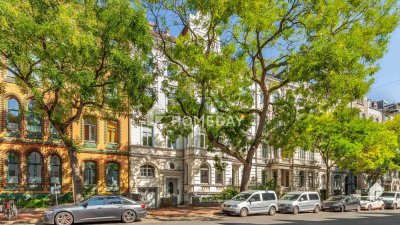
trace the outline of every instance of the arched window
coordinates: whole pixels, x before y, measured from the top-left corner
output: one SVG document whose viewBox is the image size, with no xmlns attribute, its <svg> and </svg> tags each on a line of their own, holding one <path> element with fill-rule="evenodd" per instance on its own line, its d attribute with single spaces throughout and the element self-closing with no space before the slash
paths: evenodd
<svg viewBox="0 0 400 225">
<path fill-rule="evenodd" d="M 299 171 L 299 183 L 300 187 L 304 187 L 305 185 L 305 178 L 304 171 Z"/>
<path fill-rule="evenodd" d="M 114 121 L 108 121 L 107 124 L 107 143 L 109 144 L 116 145 L 118 142 L 118 122 Z"/>
<path fill-rule="evenodd" d="M 33 152 L 29 154 L 28 159 L 28 183 L 33 184 L 35 184 L 42 183 L 42 172 L 43 160 L 41 155 L 37 152 Z"/>
<path fill-rule="evenodd" d="M 314 187 L 314 176 L 313 172 L 309 172 L 308 175 L 308 187 Z"/>
<path fill-rule="evenodd" d="M 34 110 L 36 110 L 36 108 L 35 101 L 31 101 L 28 103 L 27 112 L 27 120 L 26 118 L 27 129 L 28 133 L 42 136 L 42 118 L 40 114 Z"/>
<path fill-rule="evenodd" d="M 84 120 L 84 138 L 85 142 L 94 142 L 94 144 L 97 140 L 97 127 L 96 118 L 90 117 L 86 117 Z"/>
<path fill-rule="evenodd" d="M 140 175 L 143 177 L 150 177 L 154 178 L 155 176 L 155 168 L 153 166 L 149 165 L 146 164 L 146 165 L 141 166 L 140 171 Z"/>
<path fill-rule="evenodd" d="M 208 165 L 204 164 L 200 167 L 200 182 L 205 184 L 209 184 L 209 169 Z"/>
<path fill-rule="evenodd" d="M 19 183 L 19 161 L 17 155 L 13 153 L 10 153 L 7 158 L 7 183 L 10 183 L 15 184 Z"/>
<path fill-rule="evenodd" d="M 114 188 L 119 186 L 119 165 L 116 163 L 109 163 L 107 164 L 106 177 L 106 186 L 108 187 L 112 187 Z"/>
<path fill-rule="evenodd" d="M 334 182 L 334 187 L 337 188 L 341 188 L 342 184 L 342 180 L 340 176 L 341 175 L 336 175 L 334 176 L 334 180 L 333 184 Z"/>
<path fill-rule="evenodd" d="M 19 131 L 20 115 L 20 107 L 19 102 L 14 98 L 12 98 L 8 100 L 7 107 L 7 127 L 8 131 L 14 132 L 18 132 Z"/>
<path fill-rule="evenodd" d="M 54 184 L 60 185 L 61 183 L 61 161 L 59 156 L 55 155 L 54 155 L 50 157 L 50 182 L 54 187 Z"/>
<path fill-rule="evenodd" d="M 94 162 L 90 161 L 86 161 L 84 164 L 84 185 L 94 185 L 98 182 L 96 182 L 97 164 Z"/>
</svg>

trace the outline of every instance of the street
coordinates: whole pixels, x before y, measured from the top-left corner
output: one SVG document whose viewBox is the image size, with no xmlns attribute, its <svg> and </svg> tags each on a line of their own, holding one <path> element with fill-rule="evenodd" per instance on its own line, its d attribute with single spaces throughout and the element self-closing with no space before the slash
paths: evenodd
<svg viewBox="0 0 400 225">
<path fill-rule="evenodd" d="M 195 218 L 191 217 L 173 218 L 173 221 L 167 218 L 161 219 L 145 219 L 134 224 L 139 225 L 160 224 L 165 225 L 186 225 L 190 222 L 190 225 L 236 225 L 245 224 L 249 225 L 264 224 L 283 224 L 316 225 L 345 225 L 349 224 L 354 225 L 375 225 L 379 224 L 386 225 L 398 225 L 400 220 L 400 211 L 387 210 L 383 211 L 377 210 L 371 212 L 363 211 L 359 213 L 355 212 L 347 212 L 343 213 L 333 212 L 322 212 L 318 214 L 310 213 L 300 213 L 299 215 L 285 214 L 276 214 L 275 216 L 261 215 L 253 215 L 246 217 L 237 217 L 221 215 L 210 217 L 203 217 Z M 109 222 L 111 223 L 96 223 L 96 225 L 125 224 L 121 223 Z"/>
</svg>

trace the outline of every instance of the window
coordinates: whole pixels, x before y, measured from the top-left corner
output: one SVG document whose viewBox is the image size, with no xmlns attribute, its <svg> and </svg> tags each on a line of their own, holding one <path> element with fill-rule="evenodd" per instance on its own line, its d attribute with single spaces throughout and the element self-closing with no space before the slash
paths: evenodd
<svg viewBox="0 0 400 225">
<path fill-rule="evenodd" d="M 155 176 L 155 168 L 153 166 L 149 165 L 143 165 L 142 167 L 141 165 L 140 171 L 140 175 L 143 177 L 150 177 L 154 178 Z"/>
<path fill-rule="evenodd" d="M 341 175 L 335 175 L 334 177 L 334 181 L 333 183 L 335 188 L 341 188 L 342 184 L 342 180 L 340 176 Z"/>
<path fill-rule="evenodd" d="M 53 184 L 61 184 L 61 161 L 59 156 L 55 155 L 54 155 L 50 157 L 50 183 Z"/>
<path fill-rule="evenodd" d="M 106 197 L 106 203 L 104 204 L 113 204 L 111 205 L 116 204 L 123 204 L 122 200 L 118 197 Z"/>
<path fill-rule="evenodd" d="M 142 126 L 142 145 L 145 146 L 149 146 L 149 147 L 153 146 L 153 131 L 152 127 L 148 126 Z"/>
<path fill-rule="evenodd" d="M 309 158 L 310 160 L 314 160 L 315 159 L 314 156 L 314 152 L 309 151 Z"/>
<path fill-rule="evenodd" d="M 104 197 L 94 197 L 92 198 L 91 198 L 85 201 L 85 203 L 89 204 L 87 205 L 89 206 L 102 205 L 106 204 L 105 203 Z"/>
<path fill-rule="evenodd" d="M 201 148 L 205 148 L 206 146 L 206 135 L 203 133 L 202 132 L 199 136 L 200 139 L 199 143 L 199 147 Z"/>
<path fill-rule="evenodd" d="M 320 188 L 325 189 L 326 181 L 326 177 L 327 176 L 323 175 L 321 177 L 321 185 L 322 187 Z"/>
<path fill-rule="evenodd" d="M 319 200 L 319 198 L 318 194 L 309 194 L 310 201 L 311 200 Z"/>
<path fill-rule="evenodd" d="M 29 101 L 27 109 L 28 109 L 27 114 L 26 125 L 27 123 L 27 131 L 32 134 L 37 134 L 41 135 L 42 133 L 42 119 L 41 115 L 37 112 L 35 111 L 36 109 L 36 105 L 35 101 Z"/>
<path fill-rule="evenodd" d="M 57 130 L 53 125 L 53 124 L 50 123 L 49 128 L 49 130 L 50 138 L 57 139 L 59 138 L 59 134 Z"/>
<path fill-rule="evenodd" d="M 275 195 L 274 193 L 262 193 L 263 202 L 264 201 L 276 200 Z"/>
<path fill-rule="evenodd" d="M 253 197 L 252 195 L 250 199 L 252 199 L 257 202 L 257 201 L 261 201 L 261 199 L 260 194 L 254 194 Z"/>
<path fill-rule="evenodd" d="M 87 142 L 96 142 L 97 140 L 97 123 L 95 118 L 91 117 L 88 117 L 84 119 L 84 140 Z"/>
<path fill-rule="evenodd" d="M 118 142 L 118 122 L 114 121 L 108 121 L 107 124 L 107 143 L 112 144 L 117 144 Z"/>
<path fill-rule="evenodd" d="M 265 170 L 262 170 L 262 176 L 261 174 L 262 178 L 262 184 L 265 184 L 267 180 L 267 174 Z"/>
<path fill-rule="evenodd" d="M 301 195 L 302 196 L 298 199 L 303 199 L 303 201 L 308 201 L 309 199 L 308 200 L 308 195 L 306 194 L 305 194 Z"/>
<path fill-rule="evenodd" d="M 274 103 L 278 101 L 280 96 L 279 95 L 278 93 L 273 93 L 272 96 L 272 103 Z"/>
<path fill-rule="evenodd" d="M 215 173 L 215 183 L 218 184 L 223 184 L 223 171 L 217 170 L 216 168 Z"/>
<path fill-rule="evenodd" d="M 300 171 L 299 174 L 299 183 L 300 187 L 304 187 L 305 185 L 305 180 L 304 171 Z"/>
<path fill-rule="evenodd" d="M 7 59 L 8 63 L 7 61 L 8 67 L 11 68 L 7 70 L 7 77 L 10 78 L 14 79 L 15 78 L 15 74 L 11 71 L 13 71 L 17 72 L 16 68 L 12 65 L 11 64 Z"/>
<path fill-rule="evenodd" d="M 208 165 L 204 164 L 200 167 L 200 182 L 204 184 L 208 184 L 209 182 L 209 169 Z"/>
<path fill-rule="evenodd" d="M 173 149 L 177 149 L 177 145 L 176 140 L 171 140 L 173 139 L 168 138 L 167 145 L 168 148 Z"/>
<path fill-rule="evenodd" d="M 28 183 L 33 184 L 35 184 L 42 183 L 42 166 L 43 162 L 42 157 L 38 152 L 33 152 L 29 154 L 28 159 Z"/>
<path fill-rule="evenodd" d="M 262 147 L 262 158 L 268 158 L 268 145 L 267 144 L 263 144 Z"/>
<path fill-rule="evenodd" d="M 305 151 L 301 149 L 299 151 L 299 158 L 301 159 L 305 159 Z"/>
<path fill-rule="evenodd" d="M 314 176 L 313 172 L 309 172 L 308 175 L 308 187 L 314 187 Z"/>
<path fill-rule="evenodd" d="M 20 115 L 20 107 L 19 103 L 16 99 L 12 98 L 8 100 L 7 107 L 7 127 L 8 131 L 12 131 L 16 132 L 19 131 Z"/>
<path fill-rule="evenodd" d="M 10 153 L 7 158 L 7 183 L 19 183 L 19 161 L 17 155 L 13 153 Z"/>
<path fill-rule="evenodd" d="M 119 185 L 119 165 L 116 163 L 109 163 L 107 164 L 106 177 L 106 186 L 109 187 L 118 187 Z"/>
<path fill-rule="evenodd" d="M 95 185 L 96 183 L 97 164 L 94 162 L 90 161 L 86 161 L 84 164 L 84 185 Z"/>
</svg>

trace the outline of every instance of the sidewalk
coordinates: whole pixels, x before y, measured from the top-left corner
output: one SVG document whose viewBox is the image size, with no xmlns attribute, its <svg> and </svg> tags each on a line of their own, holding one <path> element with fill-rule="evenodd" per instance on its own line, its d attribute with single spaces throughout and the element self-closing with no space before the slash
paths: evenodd
<svg viewBox="0 0 400 225">
<path fill-rule="evenodd" d="M 221 208 L 217 207 L 191 207 L 187 207 L 167 208 L 147 209 L 147 215 L 146 219 L 162 221 L 188 221 L 193 220 L 208 221 L 217 220 L 218 216 L 221 212 Z M 23 212 L 19 212 L 17 221 L 7 221 L 0 216 L 0 224 L 43 224 L 40 222 L 43 212 L 41 211 L 37 211 L 23 210 Z"/>
<path fill-rule="evenodd" d="M 206 221 L 212 220 L 216 220 L 218 215 L 222 212 L 220 207 L 191 207 L 187 207 L 167 208 L 149 209 L 147 210 L 148 214 L 147 219 L 152 219 L 162 221 L 180 221 L 201 220 Z"/>
<path fill-rule="evenodd" d="M 23 224 L 42 224 L 40 223 L 43 212 L 39 211 L 32 211 L 30 212 L 19 212 L 18 215 L 18 219 L 14 221 L 9 221 L 5 220 L 2 216 L 2 214 L 0 214 L 0 224 Z"/>
</svg>

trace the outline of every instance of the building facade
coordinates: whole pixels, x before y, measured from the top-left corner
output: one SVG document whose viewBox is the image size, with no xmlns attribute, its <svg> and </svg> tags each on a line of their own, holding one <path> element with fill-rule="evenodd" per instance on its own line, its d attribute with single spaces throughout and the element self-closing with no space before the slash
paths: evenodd
<svg viewBox="0 0 400 225">
<path fill-rule="evenodd" d="M 11 194 L 49 193 L 51 187 L 60 186 L 62 193 L 72 193 L 72 184 L 69 160 L 66 149 L 61 141 L 57 132 L 43 115 L 36 112 L 35 107 L 35 100 L 28 94 L 22 92 L 16 84 L 13 74 L 5 70 L 0 70 L 0 80 L 5 86 L 5 92 L 0 95 L 0 106 L 1 110 L 0 125 L 0 194 Z M 80 144 L 78 159 L 86 192 L 101 193 L 129 193 L 128 176 L 128 140 L 129 120 L 125 118 L 118 118 L 114 120 L 103 119 L 100 113 L 85 112 L 83 117 L 78 121 L 74 123 L 69 132 L 75 141 Z"/>
</svg>

